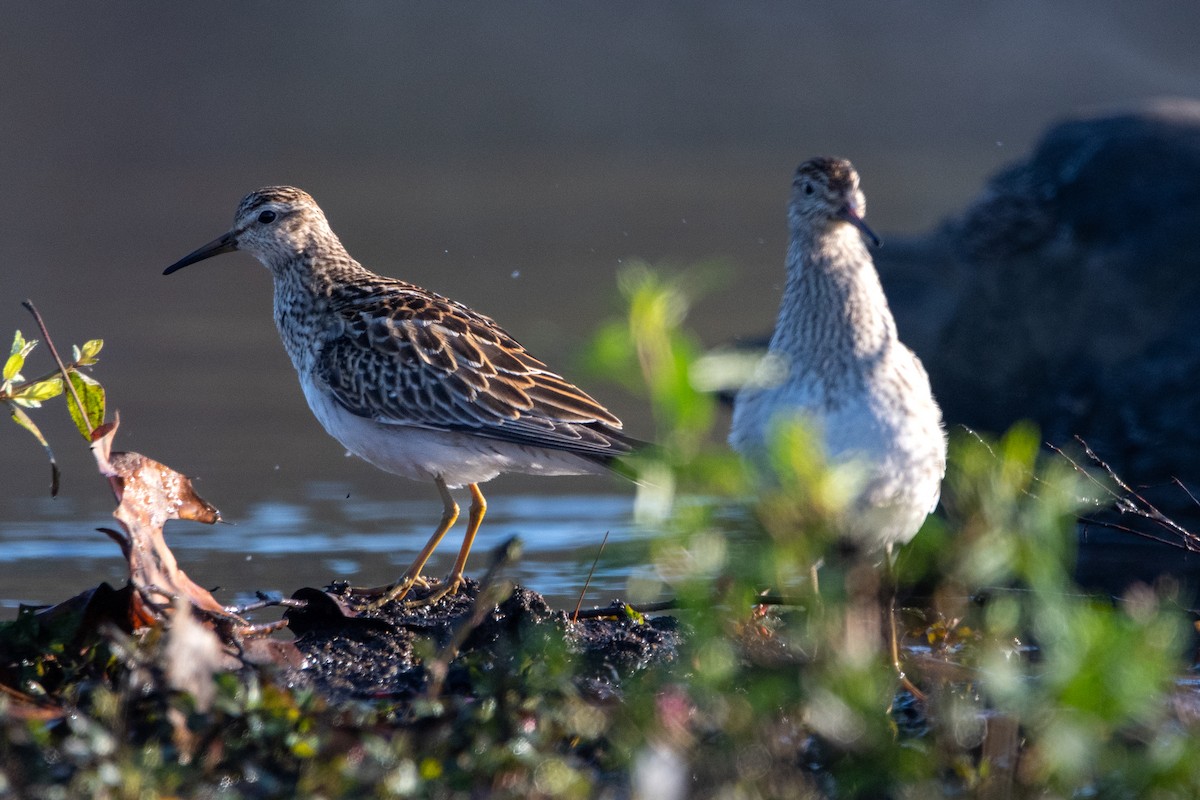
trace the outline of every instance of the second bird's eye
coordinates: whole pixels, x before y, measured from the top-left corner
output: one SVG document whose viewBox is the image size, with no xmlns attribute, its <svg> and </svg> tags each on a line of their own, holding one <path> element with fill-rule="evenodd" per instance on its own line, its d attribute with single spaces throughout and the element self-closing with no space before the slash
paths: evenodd
<svg viewBox="0 0 1200 800">
<path fill-rule="evenodd" d="M 811 195 L 815 192 L 814 186 L 810 183 L 804 183 L 804 191 L 806 195 Z"/>
<path fill-rule="evenodd" d="M 263 210 L 258 217 L 258 221 L 264 224 L 268 224 L 274 221 L 277 217 L 276 212 L 271 210 Z"/>
</svg>

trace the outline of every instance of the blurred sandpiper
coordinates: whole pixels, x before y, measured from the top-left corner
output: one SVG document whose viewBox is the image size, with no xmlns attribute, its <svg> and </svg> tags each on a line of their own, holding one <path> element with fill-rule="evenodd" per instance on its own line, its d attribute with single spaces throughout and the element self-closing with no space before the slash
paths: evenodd
<svg viewBox="0 0 1200 800">
<path fill-rule="evenodd" d="M 782 378 L 768 386 L 746 386 L 736 396 L 730 442 L 737 451 L 760 465 L 766 464 L 773 434 L 783 420 L 798 418 L 813 426 L 822 439 L 830 463 L 856 462 L 865 474 L 860 488 L 839 524 L 841 536 L 868 552 L 890 551 L 911 539 L 938 502 L 946 460 L 946 443 L 940 411 L 921 361 L 897 338 L 896 326 L 864 237 L 877 247 L 879 240 L 864 221 L 865 203 L 857 172 L 848 160 L 817 157 L 800 165 L 795 173 L 788 212 L 791 237 L 787 257 L 787 281 L 768 356 L 782 368 Z"/>
<path fill-rule="evenodd" d="M 351 452 L 383 470 L 415 480 L 433 481 L 445 507 L 437 528 L 399 581 L 385 590 L 377 605 L 404 597 L 414 585 L 424 585 L 422 569 L 460 512 L 448 489 L 466 485 L 472 498 L 466 533 L 454 566 L 443 588 L 425 600 L 431 603 L 462 585 L 467 558 L 487 507 L 479 485 L 505 471 L 554 476 L 602 472 L 630 450 L 633 440 L 623 434 L 621 421 L 586 393 L 550 370 L 486 315 L 410 283 L 373 273 L 350 256 L 311 196 L 297 188 L 276 185 L 251 192 L 238 205 L 232 229 L 165 269 L 164 275 L 221 253 L 242 249 L 269 268 L 274 282 L 274 319 L 310 407 L 327 432 Z"/>
</svg>

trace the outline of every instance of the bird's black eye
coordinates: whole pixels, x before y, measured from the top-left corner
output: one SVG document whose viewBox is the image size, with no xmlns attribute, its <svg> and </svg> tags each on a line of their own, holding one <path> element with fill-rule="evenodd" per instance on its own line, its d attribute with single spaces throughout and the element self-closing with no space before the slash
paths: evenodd
<svg viewBox="0 0 1200 800">
<path fill-rule="evenodd" d="M 804 193 L 807 195 L 812 195 L 815 190 L 813 184 L 807 181 L 804 185 Z"/>
<path fill-rule="evenodd" d="M 263 210 L 258 217 L 258 221 L 263 224 L 268 224 L 276 220 L 277 216 L 276 212 L 272 210 Z"/>
</svg>

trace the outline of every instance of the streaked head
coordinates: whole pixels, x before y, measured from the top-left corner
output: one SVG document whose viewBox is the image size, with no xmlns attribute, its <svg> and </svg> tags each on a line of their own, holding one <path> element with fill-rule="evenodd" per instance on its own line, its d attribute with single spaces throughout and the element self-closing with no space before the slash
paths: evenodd
<svg viewBox="0 0 1200 800">
<path fill-rule="evenodd" d="M 333 237 L 324 214 L 310 195 L 302 190 L 287 185 L 261 188 L 249 194 L 241 201 L 235 214 L 234 225 L 230 230 L 184 257 L 164 270 L 164 274 L 170 274 L 184 267 L 223 253 L 240 250 L 250 253 L 268 266 L 295 258 L 311 243 L 314 237 Z"/>
<path fill-rule="evenodd" d="M 849 160 L 827 157 L 818 157 L 805 162 L 797 168 L 793 182 L 788 214 L 793 230 L 811 229 L 822 230 L 830 226 L 845 223 L 857 227 L 875 247 L 881 242 L 865 222 L 865 197 L 859 186 L 859 176 Z"/>
</svg>

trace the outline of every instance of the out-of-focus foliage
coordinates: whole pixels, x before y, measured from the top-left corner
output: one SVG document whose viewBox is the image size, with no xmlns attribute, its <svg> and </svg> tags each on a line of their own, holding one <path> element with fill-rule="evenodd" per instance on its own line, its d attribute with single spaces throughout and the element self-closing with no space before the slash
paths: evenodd
<svg viewBox="0 0 1200 800">
<path fill-rule="evenodd" d="M 1200 698 L 1188 680 L 1190 626 L 1171 585 L 1137 586 L 1118 599 L 1086 593 L 1072 581 L 1076 513 L 1092 504 L 1088 482 L 1065 460 L 1042 449 L 1035 431 L 1020 425 L 995 440 L 953 430 L 942 508 L 897 557 L 903 668 L 926 699 L 902 691 L 888 651 L 888 576 L 871 558 L 842 552 L 832 526 L 852 478 L 826 463 L 810 431 L 796 425 L 780 428 L 772 483 L 761 486 L 721 445 L 717 407 L 692 381 L 699 345 L 684 327 L 695 282 L 636 268 L 621 278 L 629 313 L 598 333 L 591 361 L 649 398 L 663 446 L 641 456 L 636 465 L 654 480 L 658 523 L 629 591 L 632 601 L 672 593 L 688 642 L 676 661 L 626 675 L 607 693 L 580 679 L 580 663 L 553 626 L 522 637 L 502 670 L 464 656 L 472 691 L 397 705 L 387 700 L 336 705 L 254 668 L 220 675 L 207 713 L 189 693 L 165 688 L 162 635 L 105 635 L 103 652 L 93 642 L 46 642 L 24 616 L 0 629 L 0 651 L 35 640 L 58 660 L 101 651 L 104 663 L 70 667 L 74 682 L 38 683 L 46 659 L 29 661 L 14 690 L 69 705 L 72 712 L 54 724 L 0 712 L 0 794 L 121 798 L 155 796 L 821 798 L 1189 798 L 1200 796 Z M 755 607 L 766 591 L 787 603 Z"/>
<path fill-rule="evenodd" d="M 647 398 L 657 426 L 657 440 L 669 454 L 681 458 L 695 456 L 715 417 L 714 397 L 697 389 L 691 379 L 690 367 L 703 351 L 699 341 L 681 326 L 695 297 L 713 278 L 704 278 L 697 272 L 667 276 L 651 270 L 646 264 L 636 263 L 622 271 L 618 279 L 619 290 L 627 305 L 627 315 L 604 323 L 595 335 L 590 349 L 589 362 L 592 368 Z"/>
<path fill-rule="evenodd" d="M 677 500 L 651 553 L 654 591 L 674 590 L 694 631 L 688 680 L 648 688 L 640 702 L 630 702 L 630 740 L 662 723 L 664 692 L 689 710 L 689 736 L 676 738 L 673 762 L 691 779 L 689 792 L 701 796 L 953 796 L 965 790 L 997 796 L 1189 796 L 1200 789 L 1200 770 L 1188 756 L 1200 744 L 1195 715 L 1179 714 L 1189 667 L 1190 626 L 1170 585 L 1137 587 L 1120 599 L 1086 594 L 1073 581 L 1076 514 L 1095 507 L 1094 486 L 1065 459 L 1042 449 L 1035 429 L 1019 425 L 994 442 L 965 430 L 951 431 L 951 451 L 941 510 L 899 555 L 897 571 L 902 588 L 919 584 L 900 620 L 909 641 L 905 669 L 929 697 L 921 704 L 902 694 L 886 653 L 886 578 L 877 564 L 840 553 L 832 525 L 855 478 L 844 467 L 825 463 L 815 437 L 801 425 L 782 426 L 773 456 L 774 481 L 759 487 L 718 444 L 696 417 L 670 412 L 688 402 L 692 387 L 664 399 L 694 350 L 677 287 L 687 278 L 661 279 L 639 266 L 630 311 L 631 336 L 652 340 L 656 352 L 688 353 L 683 359 L 640 360 L 644 370 L 666 363 L 668 376 L 646 375 L 660 427 L 682 429 L 696 446 L 682 466 L 668 453 L 649 470 L 684 475 L 694 496 Z M 757 618 L 746 610 L 764 589 L 793 599 L 792 608 Z M 672 307 L 666 326 L 639 325 L 637 308 Z M 820 560 L 820 595 L 811 592 L 810 567 Z"/>
</svg>

